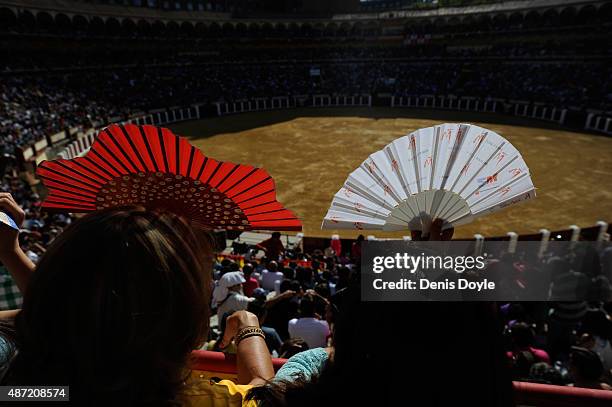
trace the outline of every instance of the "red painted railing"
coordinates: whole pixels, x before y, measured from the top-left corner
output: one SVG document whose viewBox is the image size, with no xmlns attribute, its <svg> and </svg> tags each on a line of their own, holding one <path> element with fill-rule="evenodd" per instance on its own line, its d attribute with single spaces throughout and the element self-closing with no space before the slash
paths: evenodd
<svg viewBox="0 0 612 407">
<path fill-rule="evenodd" d="M 221 352 L 201 351 L 192 351 L 191 368 L 194 370 L 205 371 L 213 373 L 235 374 L 237 373 L 236 362 L 236 356 L 232 354 L 226 354 Z M 275 372 L 286 362 L 286 359 L 272 359 Z"/>
<path fill-rule="evenodd" d="M 520 406 L 555 407 L 612 407 L 612 391 L 597 390 L 521 382 L 514 382 L 516 404 Z M 221 352 L 195 351 L 192 354 L 192 369 L 214 374 L 235 375 L 237 371 L 235 355 L 227 355 Z M 278 370 L 285 363 L 286 359 L 273 359 L 274 370 Z"/>
<path fill-rule="evenodd" d="M 523 382 L 514 382 L 515 396 L 517 405 L 525 405 L 543 407 L 608 407 L 612 406 L 612 391 L 599 390 L 571 387 L 557 386 Z"/>
</svg>

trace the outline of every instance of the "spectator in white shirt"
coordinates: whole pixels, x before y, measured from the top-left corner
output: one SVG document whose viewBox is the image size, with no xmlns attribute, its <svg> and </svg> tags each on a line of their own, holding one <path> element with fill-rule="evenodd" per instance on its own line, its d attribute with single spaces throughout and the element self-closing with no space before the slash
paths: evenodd
<svg viewBox="0 0 612 407">
<path fill-rule="evenodd" d="M 327 339 L 331 333 L 327 322 L 316 318 L 315 313 L 315 303 L 312 295 L 308 294 L 301 299 L 299 311 L 300 311 L 300 318 L 291 319 L 288 324 L 288 331 L 291 338 L 301 338 L 305 340 L 310 349 L 327 346 Z"/>
<path fill-rule="evenodd" d="M 283 280 L 284 276 L 282 272 L 278 271 L 278 264 L 274 261 L 270 261 L 268 264 L 267 269 L 262 271 L 260 286 L 267 291 L 275 291 L 275 282 Z"/>
</svg>

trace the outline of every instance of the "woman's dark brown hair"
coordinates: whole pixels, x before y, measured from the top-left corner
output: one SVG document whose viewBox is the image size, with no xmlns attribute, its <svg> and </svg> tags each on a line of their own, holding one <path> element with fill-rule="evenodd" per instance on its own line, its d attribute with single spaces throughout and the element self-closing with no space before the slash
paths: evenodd
<svg viewBox="0 0 612 407">
<path fill-rule="evenodd" d="M 40 262 L 25 295 L 23 306 L 15 321 L 15 339 L 17 351 L 3 380 L 3 385 L 69 385 L 71 401 L 116 405 L 164 404 L 173 400 L 186 374 L 186 366 L 190 352 L 203 342 L 208 328 L 209 312 L 209 285 L 212 250 L 210 242 L 196 235 L 190 226 L 173 214 L 166 212 L 153 212 L 138 208 L 121 208 L 92 213 L 75 222 L 51 246 Z"/>
</svg>

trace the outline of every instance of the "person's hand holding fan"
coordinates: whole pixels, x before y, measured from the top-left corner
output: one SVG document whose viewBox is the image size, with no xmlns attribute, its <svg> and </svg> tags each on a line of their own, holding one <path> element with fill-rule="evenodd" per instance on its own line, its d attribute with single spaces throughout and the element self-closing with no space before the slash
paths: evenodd
<svg viewBox="0 0 612 407">
<path fill-rule="evenodd" d="M 25 213 L 10 193 L 0 192 L 0 264 L 3 264 L 10 273 L 22 294 L 24 294 L 35 267 L 35 266 L 24 252 L 19 245 L 19 235 L 20 227 L 25 218 Z"/>
<path fill-rule="evenodd" d="M 13 252 L 18 248 L 18 240 L 19 228 L 25 218 L 25 213 L 17 203 L 10 193 L 0 192 L 0 261 L 3 254 Z"/>
<path fill-rule="evenodd" d="M 292 212 L 284 208 L 276 199 L 274 179 L 264 170 L 247 165 L 218 161 L 205 155 L 186 140 L 171 133 L 168 129 L 151 126 L 121 125 L 111 125 L 100 132 L 90 151 L 83 156 L 69 160 L 61 159 L 43 162 L 36 172 L 49 190 L 49 194 L 41 206 L 46 209 L 74 212 L 86 212 L 113 207 L 134 205 L 169 210 L 187 218 L 196 226 L 208 229 L 221 228 L 231 230 L 301 230 L 301 223 Z"/>
</svg>

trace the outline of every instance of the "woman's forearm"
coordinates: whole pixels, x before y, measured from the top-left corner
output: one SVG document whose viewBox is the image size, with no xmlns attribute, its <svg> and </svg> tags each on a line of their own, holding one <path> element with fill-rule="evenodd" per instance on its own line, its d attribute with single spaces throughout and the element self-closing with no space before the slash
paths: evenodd
<svg viewBox="0 0 612 407">
<path fill-rule="evenodd" d="M 258 334 L 255 336 L 248 336 L 243 339 L 238 339 L 236 346 L 237 348 L 237 358 L 238 384 L 262 385 L 275 376 L 269 351 L 263 337 Z M 239 334 L 242 329 L 253 328 L 259 328 L 259 321 L 257 316 L 247 311 L 242 310 L 235 312 L 227 318 L 221 346 L 222 349 L 228 346 Z"/>
<path fill-rule="evenodd" d="M 241 340 L 237 347 L 237 356 L 238 382 L 241 384 L 262 385 L 274 377 L 275 373 L 273 368 L 270 354 L 264 339 L 259 336 L 252 336 Z"/>
<path fill-rule="evenodd" d="M 28 257 L 21 248 L 18 247 L 6 253 L 0 253 L 0 260 L 8 270 L 21 293 L 24 295 L 31 277 L 35 269 L 35 265 Z"/>
<path fill-rule="evenodd" d="M 12 310 L 8 310 L 0 311 L 0 320 L 12 320 L 16 317 L 20 310 L 21 309 L 16 309 Z"/>
</svg>

